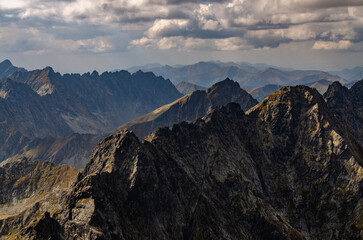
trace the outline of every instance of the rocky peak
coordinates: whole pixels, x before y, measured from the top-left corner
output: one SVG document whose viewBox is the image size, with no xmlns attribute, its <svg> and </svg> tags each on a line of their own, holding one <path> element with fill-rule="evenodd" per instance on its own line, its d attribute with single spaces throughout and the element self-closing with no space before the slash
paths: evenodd
<svg viewBox="0 0 363 240">
<path fill-rule="evenodd" d="M 344 98 L 349 98 L 350 92 L 348 88 L 344 86 L 339 82 L 335 81 L 329 86 L 327 91 L 324 95 L 325 99 L 329 99 L 333 97 L 338 98 L 342 101 L 345 101 L 344 100 Z M 340 102 L 342 103 L 344 102 Z"/>
<path fill-rule="evenodd" d="M 55 89 L 54 82 L 53 80 L 52 82 L 53 77 L 55 74 L 54 70 L 50 67 L 47 67 L 41 70 L 36 70 L 28 72 L 16 72 L 9 76 L 9 78 L 15 81 L 24 83 L 30 86 L 38 95 L 43 96 L 53 93 Z"/>
<path fill-rule="evenodd" d="M 99 73 L 95 70 L 94 70 L 91 75 L 93 77 L 99 77 Z"/>
<path fill-rule="evenodd" d="M 293 86 L 295 87 L 288 86 L 282 87 L 274 93 L 266 97 L 261 103 L 250 109 L 247 113 L 248 114 L 257 118 L 261 120 L 266 120 L 267 117 L 273 117 L 280 118 L 284 116 L 276 115 L 280 112 L 287 116 L 294 114 L 300 116 L 301 112 L 303 112 L 312 107 L 318 107 L 322 108 L 326 105 L 322 97 L 317 90 L 308 87 L 303 85 Z"/>
<path fill-rule="evenodd" d="M 14 67 L 10 61 L 10 60 L 7 59 L 0 63 L 0 78 L 2 77 L 6 77 L 13 73 L 17 71 L 21 71 L 22 72 L 27 71 L 23 68 Z"/>
<path fill-rule="evenodd" d="M 10 60 L 7 59 L 5 60 L 4 61 L 0 63 L 0 67 L 1 66 L 5 68 L 12 66 L 13 66 Z"/>
</svg>

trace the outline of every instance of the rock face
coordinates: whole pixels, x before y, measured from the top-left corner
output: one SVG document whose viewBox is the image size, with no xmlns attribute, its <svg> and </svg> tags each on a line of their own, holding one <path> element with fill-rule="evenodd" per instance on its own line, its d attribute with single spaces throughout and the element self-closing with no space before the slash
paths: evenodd
<svg viewBox="0 0 363 240">
<path fill-rule="evenodd" d="M 73 134 L 77 133 L 85 136 L 89 134 L 101 136 L 110 132 L 122 124 L 177 99 L 182 96 L 170 81 L 166 80 L 151 73 L 138 72 L 133 74 L 123 71 L 112 73 L 106 72 L 100 75 L 96 72 L 81 75 L 77 74 L 68 74 L 62 75 L 54 72 L 52 68 L 48 67 L 44 69 L 27 72 L 16 72 L 0 83 L 0 161 L 27 150 L 37 142 L 39 138 L 63 138 L 64 142 Z M 90 147 L 95 147 L 91 139 Z M 44 145 L 36 147 L 40 149 Z M 87 152 L 91 153 L 92 148 Z"/>
<path fill-rule="evenodd" d="M 90 162 L 78 176 L 69 193 L 61 201 L 62 209 L 53 215 L 45 216 L 40 228 L 33 227 L 21 236 L 31 238 L 40 234 L 36 229 L 45 229 L 50 226 L 65 239 L 350 239 L 361 239 L 363 235 L 363 202 L 362 198 L 363 160 L 363 149 L 352 135 L 348 133 L 330 111 L 322 96 L 316 90 L 303 86 L 282 88 L 248 111 L 245 115 L 237 102 L 218 107 L 194 123 L 181 123 L 171 128 L 161 128 L 140 142 L 133 132 L 123 130 L 108 137 L 98 145 Z M 49 237 L 49 231 L 40 233 Z"/>
<path fill-rule="evenodd" d="M 49 213 L 53 214 L 60 209 L 59 199 L 70 186 L 77 176 L 78 170 L 67 165 L 59 166 L 53 163 L 47 162 L 28 161 L 27 159 L 19 159 L 7 163 L 3 163 L 0 167 L 0 236 L 7 236 L 7 239 L 19 239 L 15 236 L 24 235 L 27 231 L 31 231 L 35 226 L 40 224 L 47 225 L 43 230 L 36 228 L 33 235 L 38 236 L 44 236 L 41 231 L 52 231 L 51 222 L 59 224 L 53 219 L 50 221 L 45 221 L 46 217 L 50 218 Z M 29 238 L 32 239 L 49 239 L 41 237 Z M 24 239 L 22 236 L 20 239 Z"/>
<path fill-rule="evenodd" d="M 214 85 L 210 88 L 204 91 L 196 91 L 179 99 L 174 102 L 157 109 L 150 113 L 135 119 L 127 124 L 122 125 L 119 129 L 127 128 L 135 132 L 138 137 L 142 138 L 150 133 L 160 127 L 168 126 L 170 127 L 177 123 L 184 121 L 192 122 L 205 115 L 211 109 L 219 105 L 225 105 L 231 102 L 235 102 L 239 103 L 244 111 L 245 111 L 259 103 L 254 99 L 247 92 L 240 88 L 238 83 L 228 79 L 227 79 Z"/>
<path fill-rule="evenodd" d="M 361 80 L 356 83 L 349 89 L 343 86 L 339 82 L 334 82 L 328 89 L 324 96 L 328 106 L 335 117 L 339 119 L 343 124 L 346 131 L 351 132 L 359 139 L 361 144 L 363 145 L 363 80 Z"/>
<path fill-rule="evenodd" d="M 198 85 L 183 81 L 176 85 L 177 90 L 184 95 L 186 95 L 195 91 L 200 90 L 206 90 L 206 88 Z"/>
<path fill-rule="evenodd" d="M 25 72 L 26 70 L 24 68 L 20 68 L 13 66 L 11 62 L 8 60 L 4 60 L 4 61 L 0 63 L 0 78 L 5 77 L 17 71 Z"/>
</svg>

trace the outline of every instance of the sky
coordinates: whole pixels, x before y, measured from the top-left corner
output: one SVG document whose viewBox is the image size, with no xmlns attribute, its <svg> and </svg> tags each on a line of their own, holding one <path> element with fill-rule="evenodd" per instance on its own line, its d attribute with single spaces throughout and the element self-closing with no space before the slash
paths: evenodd
<svg viewBox="0 0 363 240">
<path fill-rule="evenodd" d="M 163 64 L 191 64 L 201 61 L 245 61 L 253 63 L 264 63 L 299 69 L 339 70 L 346 67 L 363 66 L 363 0 L 217 0 L 213 1 L 179 0 L 0 0 L 0 60 L 9 59 L 17 66 L 33 69 L 49 66 L 60 72 L 85 72 L 95 70 L 102 71 L 127 68 L 133 66 L 157 62 Z"/>
</svg>

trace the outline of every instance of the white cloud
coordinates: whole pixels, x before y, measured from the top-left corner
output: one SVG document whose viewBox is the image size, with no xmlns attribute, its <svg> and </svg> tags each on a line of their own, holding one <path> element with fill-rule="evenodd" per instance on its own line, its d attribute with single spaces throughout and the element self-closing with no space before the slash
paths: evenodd
<svg viewBox="0 0 363 240">
<path fill-rule="evenodd" d="M 352 42 L 351 42 L 348 40 L 342 40 L 337 42 L 329 41 L 316 41 L 313 46 L 313 49 L 318 50 L 343 50 L 352 48 L 353 46 Z"/>
<path fill-rule="evenodd" d="M 10 0 L 12 1 L 6 0 L 0 0 L 0 9 L 18 9 L 27 7 L 29 2 L 28 2 L 24 0 Z"/>
</svg>

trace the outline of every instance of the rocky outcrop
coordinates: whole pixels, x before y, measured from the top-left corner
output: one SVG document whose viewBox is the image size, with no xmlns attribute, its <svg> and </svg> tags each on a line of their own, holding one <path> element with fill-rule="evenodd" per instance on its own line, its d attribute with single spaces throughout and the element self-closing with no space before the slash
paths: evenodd
<svg viewBox="0 0 363 240">
<path fill-rule="evenodd" d="M 337 82 L 335 82 L 332 84 L 324 95 L 324 97 L 330 110 L 336 118 L 338 118 L 342 122 L 346 132 L 350 132 L 356 136 L 360 141 L 363 146 L 363 84 L 363 80 L 356 83 L 349 89 Z"/>
<path fill-rule="evenodd" d="M 204 91 L 196 91 L 181 98 L 172 103 L 163 106 L 150 113 L 135 119 L 132 121 L 121 126 L 119 129 L 127 128 L 135 132 L 138 137 L 142 138 L 149 134 L 153 131 L 160 127 L 168 126 L 170 127 L 177 123 L 184 121 L 192 122 L 205 115 L 209 111 L 219 105 L 225 105 L 231 102 L 235 102 L 239 103 L 244 111 L 245 111 L 257 104 L 258 102 L 254 99 L 244 90 L 240 88 L 238 83 L 227 78 L 227 79 L 216 84 Z"/>
</svg>

